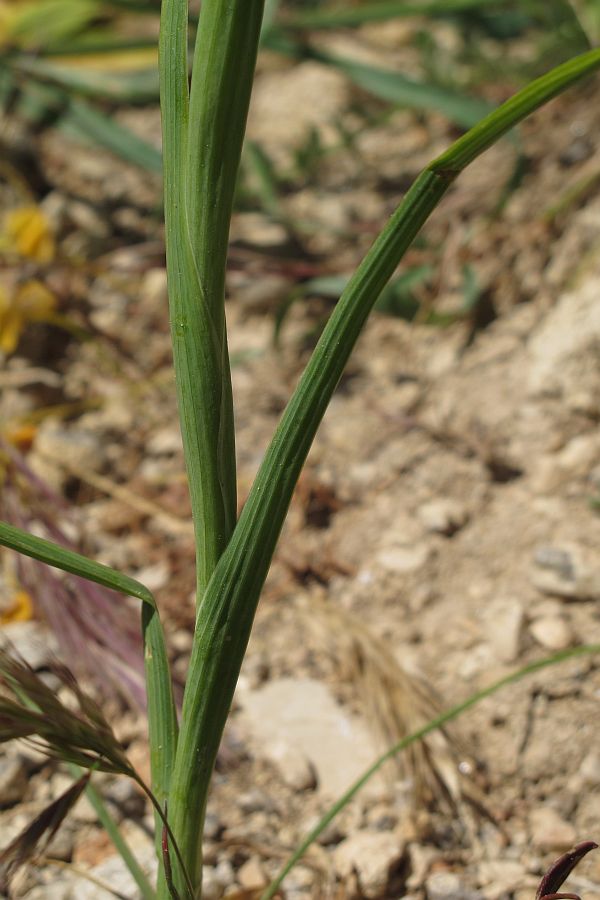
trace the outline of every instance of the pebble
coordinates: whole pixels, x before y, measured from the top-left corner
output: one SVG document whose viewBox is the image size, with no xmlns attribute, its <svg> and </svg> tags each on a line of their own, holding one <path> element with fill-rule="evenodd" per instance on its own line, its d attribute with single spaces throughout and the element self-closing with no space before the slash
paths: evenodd
<svg viewBox="0 0 600 900">
<path fill-rule="evenodd" d="M 317 784 L 316 773 L 311 763 L 300 750 L 283 739 L 269 744 L 265 749 L 265 758 L 272 762 L 277 769 L 283 781 L 295 791 L 302 791 L 314 789 Z"/>
<path fill-rule="evenodd" d="M 23 759 L 18 755 L 8 755 L 0 758 L 0 808 L 9 807 L 23 800 L 28 785 L 27 770 Z"/>
<path fill-rule="evenodd" d="M 574 635 L 569 623 L 561 616 L 543 616 L 533 621 L 529 627 L 529 631 L 537 642 L 542 646 L 551 650 L 560 650 L 565 649 L 573 644 Z"/>
<path fill-rule="evenodd" d="M 451 872 L 437 872 L 432 874 L 427 878 L 425 883 L 427 900 L 481 900 L 482 896 L 479 892 L 469 890 L 465 886 L 459 875 Z"/>
<path fill-rule="evenodd" d="M 401 864 L 404 854 L 404 845 L 394 834 L 363 830 L 356 833 L 345 840 L 337 846 L 333 854 L 336 873 L 342 878 L 348 878 L 352 873 L 356 874 L 362 894 L 365 898 L 377 898 L 384 895 L 394 870 Z"/>
<path fill-rule="evenodd" d="M 421 568 L 427 561 L 429 557 L 429 549 L 426 544 L 422 543 L 411 546 L 400 546 L 383 550 L 377 554 L 377 560 L 383 568 L 393 573 L 402 574 L 413 572 Z"/>
<path fill-rule="evenodd" d="M 581 547 L 575 544 L 567 543 L 560 546 L 543 545 L 538 548 L 534 556 L 534 566 L 531 573 L 531 580 L 535 587 L 543 593 L 569 600 L 600 599 L 600 570 L 590 557 L 589 559 Z"/>
<path fill-rule="evenodd" d="M 444 498 L 430 501 L 419 507 L 417 515 L 426 530 L 430 532 L 451 536 L 459 530 L 466 523 L 468 516 L 466 509 L 459 501 Z"/>
<path fill-rule="evenodd" d="M 509 598 L 497 598 L 492 600 L 486 610 L 485 618 L 486 624 L 486 637 L 496 658 L 501 662 L 510 663 L 517 659 L 520 651 L 524 621 L 524 612 L 521 604 L 517 599 Z"/>
<path fill-rule="evenodd" d="M 248 889 L 259 888 L 266 886 L 267 880 L 258 857 L 252 856 L 238 870 L 236 879 L 242 888 Z"/>
<path fill-rule="evenodd" d="M 238 719 L 240 726 L 249 736 L 249 740 L 261 757 L 267 756 L 270 748 L 285 735 L 286 743 L 305 756 L 315 771 L 319 793 L 335 799 L 358 777 L 377 755 L 377 746 L 364 720 L 347 712 L 337 702 L 330 689 L 324 684 L 313 679 L 299 678 L 272 679 L 258 690 L 245 690 L 235 695 L 241 708 Z M 364 795 L 379 796 L 385 787 L 383 779 L 375 777 L 365 786 Z M 264 798 L 259 808 L 266 808 Z"/>
<path fill-rule="evenodd" d="M 543 851 L 565 851 L 575 844 L 577 835 L 574 826 L 566 821 L 551 807 L 543 806 L 532 810 L 529 816 L 529 822 L 532 844 Z"/>
</svg>

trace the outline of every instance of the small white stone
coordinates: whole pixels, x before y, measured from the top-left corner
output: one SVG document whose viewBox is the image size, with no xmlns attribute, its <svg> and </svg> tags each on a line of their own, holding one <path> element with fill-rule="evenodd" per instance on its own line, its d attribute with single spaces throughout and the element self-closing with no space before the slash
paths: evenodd
<svg viewBox="0 0 600 900">
<path fill-rule="evenodd" d="M 574 636 L 571 628 L 568 622 L 561 616 L 544 616 L 535 620 L 531 623 L 529 628 L 530 632 L 536 641 L 542 646 L 551 650 L 558 650 L 565 649 L 572 644 Z"/>
<path fill-rule="evenodd" d="M 465 507 L 457 501 L 445 498 L 441 498 L 426 503 L 419 507 L 417 514 L 421 522 L 427 531 L 448 535 L 452 535 L 464 525 L 468 517 Z"/>
<path fill-rule="evenodd" d="M 501 662 L 509 663 L 514 661 L 519 655 L 524 619 L 524 614 L 521 604 L 518 600 L 510 598 L 497 598 L 490 603 L 486 611 L 486 636 L 492 648 L 495 657 Z"/>
<path fill-rule="evenodd" d="M 429 556 L 429 548 L 424 544 L 418 544 L 413 546 L 400 546 L 393 548 L 382 550 L 377 556 L 378 561 L 386 570 L 399 574 L 405 574 L 416 571 L 422 567 L 426 562 Z"/>
</svg>

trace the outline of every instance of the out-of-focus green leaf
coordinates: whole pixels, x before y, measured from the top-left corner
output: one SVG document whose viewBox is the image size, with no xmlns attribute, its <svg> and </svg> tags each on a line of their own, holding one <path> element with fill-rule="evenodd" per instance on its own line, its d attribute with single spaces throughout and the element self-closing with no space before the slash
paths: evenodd
<svg viewBox="0 0 600 900">
<path fill-rule="evenodd" d="M 160 151 L 114 119 L 91 106 L 83 100 L 72 99 L 63 118 L 81 132 L 82 136 L 108 149 L 123 159 L 148 170 L 161 173 L 162 169 L 162 159 Z"/>
<path fill-rule="evenodd" d="M 101 4 L 99 0 L 30 0 L 22 0 L 18 3 L 3 5 L 0 9 L 0 45 L 5 44 L 27 50 L 33 50 L 41 46 L 47 46 L 56 41 L 65 40 L 77 34 L 91 22 L 99 13 Z"/>
<path fill-rule="evenodd" d="M 14 70 L 21 74 L 52 83 L 70 91 L 86 96 L 118 102 L 137 103 L 152 102 L 158 100 L 158 75 L 155 68 L 137 71 L 115 72 L 84 70 L 40 59 L 22 56 L 11 60 L 11 64 Z"/>
<path fill-rule="evenodd" d="M 321 61 L 342 71 L 359 87 L 388 102 L 418 110 L 427 110 L 439 112 L 458 125 L 468 128 L 474 125 L 492 110 L 493 106 L 484 101 L 441 86 L 414 81 L 399 73 L 365 64 L 343 57 L 315 51 L 312 55 Z"/>
</svg>

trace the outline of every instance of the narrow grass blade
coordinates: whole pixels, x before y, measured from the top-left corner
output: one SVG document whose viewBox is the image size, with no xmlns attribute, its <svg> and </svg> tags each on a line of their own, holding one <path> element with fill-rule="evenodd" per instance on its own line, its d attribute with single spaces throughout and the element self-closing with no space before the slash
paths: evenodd
<svg viewBox="0 0 600 900">
<path fill-rule="evenodd" d="M 492 110 L 492 106 L 485 101 L 442 86 L 415 81 L 399 73 L 323 52 L 310 51 L 311 56 L 343 72 L 359 87 L 381 99 L 394 104 L 416 110 L 431 110 L 441 113 L 450 120 L 463 127 L 471 127 Z"/>
<path fill-rule="evenodd" d="M 546 657 L 529 664 L 513 672 L 467 698 L 434 718 L 424 726 L 391 747 L 372 764 L 331 807 L 304 839 L 262 896 L 260 900 L 271 900 L 280 888 L 285 878 L 314 842 L 342 810 L 359 792 L 385 763 L 412 744 L 461 715 L 466 711 L 503 688 L 543 669 L 580 656 L 600 653 L 600 644 L 581 646 Z"/>
<path fill-rule="evenodd" d="M 284 413 L 262 463 L 232 537 L 211 578 L 197 616 L 196 633 L 184 699 L 178 757 L 177 802 L 189 818 L 205 807 L 206 791 L 243 658 L 260 593 L 296 483 L 322 417 L 372 307 L 418 232 L 462 168 L 533 110 L 578 78 L 600 67 L 600 49 L 587 54 L 555 70 L 509 100 L 482 123 L 469 132 L 421 173 L 349 282 L 334 311 Z"/>
<path fill-rule="evenodd" d="M 156 604 L 153 596 L 149 590 L 139 582 L 105 565 L 96 562 L 78 553 L 47 540 L 35 536 L 4 522 L 0 522 L 0 544 L 25 555 L 67 572 L 97 583 L 123 594 L 137 598 L 155 608 Z"/>
<path fill-rule="evenodd" d="M 167 796 L 177 740 L 178 727 L 169 666 L 163 631 L 153 594 L 139 582 L 109 567 L 93 561 L 82 555 L 46 540 L 32 535 L 6 523 L 0 522 L 0 544 L 25 555 L 72 574 L 97 583 L 125 595 L 142 600 L 142 628 L 143 632 L 152 774 L 152 790 L 159 802 L 164 802 Z"/>
<path fill-rule="evenodd" d="M 91 781 L 86 786 L 86 794 L 99 820 L 118 852 L 135 882 L 140 892 L 140 896 L 145 900 L 155 900 L 156 894 L 143 870 L 137 861 L 129 846 L 123 837 L 117 825 L 100 794 Z M 74 766 L 75 774 L 81 774 Z"/>
<path fill-rule="evenodd" d="M 83 136 L 104 147 L 126 161 L 153 172 L 162 172 L 162 157 L 159 150 L 111 117 L 96 109 L 81 99 L 73 98 L 70 102 L 62 118 L 67 120 L 82 132 Z"/>
<path fill-rule="evenodd" d="M 158 80 L 155 68 L 151 68 L 132 72 L 122 72 L 86 71 L 59 64 L 48 59 L 38 59 L 33 56 L 12 56 L 9 61 L 11 68 L 22 76 L 27 76 L 45 83 L 50 83 L 84 96 L 132 104 L 155 102 L 159 96 Z"/>
</svg>

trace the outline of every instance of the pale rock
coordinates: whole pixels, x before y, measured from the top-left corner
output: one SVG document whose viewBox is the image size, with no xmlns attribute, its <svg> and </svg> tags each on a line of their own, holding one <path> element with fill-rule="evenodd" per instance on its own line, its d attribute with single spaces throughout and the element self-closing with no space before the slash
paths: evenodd
<svg viewBox="0 0 600 900">
<path fill-rule="evenodd" d="M 430 501 L 420 506 L 417 512 L 418 517 L 427 531 L 451 536 L 456 532 L 466 523 L 468 516 L 466 509 L 460 502 L 447 498 L 443 498 Z"/>
<path fill-rule="evenodd" d="M 166 269 L 159 267 L 148 269 L 141 281 L 140 290 L 141 295 L 152 308 L 157 307 L 166 308 L 168 296 L 167 291 L 167 280 Z"/>
<path fill-rule="evenodd" d="M 600 784 L 600 753 L 595 750 L 591 750 L 583 760 L 579 769 L 579 773 L 584 783 L 591 787 Z"/>
<path fill-rule="evenodd" d="M 384 895 L 391 878 L 403 859 L 404 847 L 401 841 L 394 834 L 369 831 L 364 830 L 352 835 L 337 846 L 333 854 L 336 873 L 342 878 L 348 878 L 352 873 L 356 874 L 362 895 L 366 898 L 377 898 Z"/>
<path fill-rule="evenodd" d="M 316 784 L 315 772 L 310 762 L 302 752 L 296 747 L 284 740 L 280 740 L 272 743 L 265 748 L 265 757 L 273 763 L 285 783 L 295 791 L 303 791 L 315 788 Z"/>
<path fill-rule="evenodd" d="M 425 882 L 427 900 L 481 900 L 482 895 L 478 892 L 467 889 L 458 874 L 451 872 L 437 872 L 430 875 Z"/>
<path fill-rule="evenodd" d="M 257 856 L 253 856 L 240 867 L 237 873 L 236 879 L 242 888 L 248 889 L 265 887 L 267 883 L 267 879 Z"/>
<path fill-rule="evenodd" d="M 527 873 L 525 867 L 518 860 L 502 859 L 483 861 L 478 868 L 478 879 L 483 886 L 483 893 L 486 900 L 500 900 L 508 894 L 511 894 L 525 883 L 527 879 Z"/>
<path fill-rule="evenodd" d="M 566 444 L 559 452 L 542 456 L 536 463 L 536 467 L 532 474 L 532 486 L 534 491 L 544 493 L 555 491 L 563 484 L 576 478 L 586 478 L 592 470 L 600 455 L 600 436 L 595 433 L 591 435 L 578 435 Z"/>
<path fill-rule="evenodd" d="M 540 546 L 534 554 L 534 567 L 531 572 L 531 580 L 535 587 L 543 593 L 569 600 L 600 599 L 600 569 L 594 555 L 578 545 L 566 542 L 560 546 Z"/>
<path fill-rule="evenodd" d="M 429 557 L 429 549 L 424 543 L 411 546 L 403 546 L 391 547 L 380 551 L 377 555 L 377 560 L 384 569 L 397 574 L 407 574 L 419 570 L 427 561 Z"/>
<path fill-rule="evenodd" d="M 560 650 L 565 649 L 571 645 L 574 639 L 574 634 L 568 622 L 561 616 L 543 616 L 534 620 L 529 627 L 529 631 L 537 642 L 542 646 L 551 650 Z"/>
<path fill-rule="evenodd" d="M 501 662 L 507 663 L 512 662 L 518 657 L 520 649 L 524 622 L 524 612 L 521 604 L 517 599 L 500 597 L 493 599 L 485 609 L 485 629 L 486 637 L 496 658 Z"/>
<path fill-rule="evenodd" d="M 14 805 L 22 800 L 27 789 L 28 781 L 26 766 L 22 758 L 18 755 L 12 755 L 8 756 L 0 757 L 0 808 Z"/>
<path fill-rule="evenodd" d="M 284 736 L 287 744 L 293 746 L 309 760 L 315 770 L 319 792 L 328 797 L 337 797 L 362 773 L 377 755 L 377 746 L 363 719 L 347 712 L 338 704 L 327 686 L 313 679 L 280 678 L 272 680 L 257 690 L 245 690 L 235 695 L 240 707 L 238 723 L 246 732 L 257 755 L 263 757 L 268 754 L 268 748 Z M 380 796 L 384 791 L 383 779 L 373 778 L 363 790 L 370 796 Z"/>
<path fill-rule="evenodd" d="M 575 844 L 577 835 L 574 827 L 563 819 L 555 810 L 547 806 L 543 806 L 532 810 L 529 816 L 529 824 L 532 842 L 535 847 L 545 852 L 555 851 L 560 852 L 565 851 Z"/>
<path fill-rule="evenodd" d="M 214 868 L 210 866 L 205 865 L 203 869 L 202 880 L 202 896 L 203 900 L 219 900 L 223 895 L 224 886 L 223 885 L 216 875 Z"/>
<path fill-rule="evenodd" d="M 545 317 L 544 321 L 534 331 L 528 345 L 529 366 L 528 377 L 529 392 L 534 395 L 543 394 L 557 396 L 568 396 L 572 387 L 581 392 L 597 386 L 597 369 L 593 362 L 597 357 L 597 344 L 600 337 L 600 306 L 597 302 L 600 276 L 596 273 L 574 290 L 563 295 Z"/>
<path fill-rule="evenodd" d="M 20 622 L 8 623 L 2 626 L 2 637 L 11 643 L 16 651 L 27 663 L 34 670 L 45 668 L 57 653 L 58 647 L 56 640 L 46 627 L 35 621 L 24 621 Z"/>
</svg>

